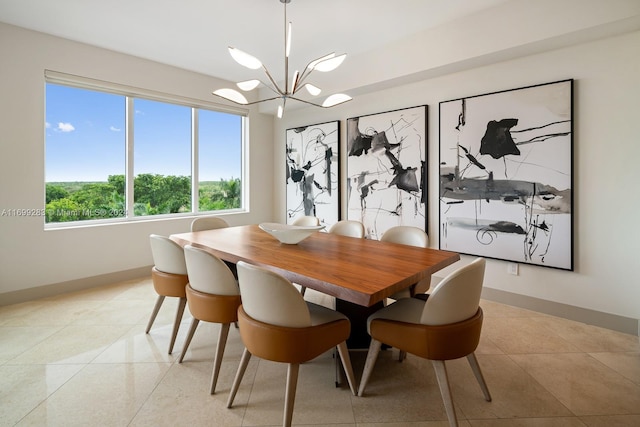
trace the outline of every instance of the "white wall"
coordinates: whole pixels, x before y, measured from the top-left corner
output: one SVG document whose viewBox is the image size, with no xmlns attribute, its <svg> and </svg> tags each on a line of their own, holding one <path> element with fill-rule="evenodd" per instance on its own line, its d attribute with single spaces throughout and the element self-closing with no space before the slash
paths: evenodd
<svg viewBox="0 0 640 427">
<path fill-rule="evenodd" d="M 342 120 L 342 141 L 346 141 L 344 119 L 351 117 L 419 105 L 428 104 L 429 232 L 432 247 L 438 247 L 438 104 L 442 101 L 570 78 L 574 78 L 574 164 L 575 272 L 570 272 L 521 264 L 519 276 L 507 275 L 507 262 L 489 260 L 486 278 L 486 287 L 634 319 L 640 319 L 640 276 L 635 271 L 635 262 L 640 250 L 640 233 L 636 224 L 640 207 L 640 168 L 637 164 L 640 157 L 640 141 L 638 137 L 640 86 L 640 31 L 632 33 L 463 71 L 381 91 L 357 96 L 353 101 L 330 110 L 310 109 L 289 110 L 284 119 L 274 125 L 276 218 L 284 222 L 285 192 L 284 135 L 287 128 L 334 120 Z M 343 177 L 345 172 L 346 146 L 343 142 L 341 149 Z"/>
<path fill-rule="evenodd" d="M 212 102 L 211 89 L 221 83 L 210 77 L 7 25 L 0 23 L 0 148 L 0 209 L 43 208 L 45 194 L 44 171 L 44 70 L 48 69 L 130 86 Z M 69 229 L 44 230 L 44 217 L 15 217 L 1 216 L 0 221 L 0 305 L 3 298 L 2 294 L 152 265 L 148 239 L 150 233 L 169 234 L 188 230 L 191 218 L 141 222 Z M 248 161 L 251 177 L 272 176 L 273 170 L 271 159 L 272 145 L 272 116 L 251 113 L 249 130 L 252 142 Z M 269 193 L 253 185 L 250 196 L 251 212 L 224 217 L 233 225 L 271 220 L 272 200 Z"/>
<path fill-rule="evenodd" d="M 282 121 L 260 114 L 251 114 L 250 174 L 253 178 L 249 213 L 226 217 L 232 225 L 285 219 L 284 131 L 292 127 L 350 117 L 424 104 L 429 104 L 429 232 L 433 248 L 437 247 L 438 189 L 438 102 L 450 99 L 569 78 L 575 78 L 574 112 L 575 116 L 575 272 L 521 265 L 520 276 L 507 275 L 505 262 L 491 260 L 488 264 L 486 285 L 491 288 L 635 319 L 640 318 L 640 281 L 633 268 L 636 254 L 640 253 L 636 220 L 640 204 L 638 196 L 640 146 L 637 138 L 640 64 L 640 32 L 636 32 L 447 74 L 377 92 L 361 93 L 351 102 L 333 109 L 290 109 Z M 44 204 L 44 69 L 48 69 L 210 101 L 208 94 L 217 81 L 209 77 L 2 24 L 0 28 L 0 208 L 39 208 Z M 151 221 L 95 227 L 44 231 L 43 218 L 0 217 L 0 305 L 3 294 L 151 265 L 147 239 L 150 232 L 166 234 L 187 230 L 190 219 Z M 272 187 L 263 179 L 273 175 Z"/>
</svg>

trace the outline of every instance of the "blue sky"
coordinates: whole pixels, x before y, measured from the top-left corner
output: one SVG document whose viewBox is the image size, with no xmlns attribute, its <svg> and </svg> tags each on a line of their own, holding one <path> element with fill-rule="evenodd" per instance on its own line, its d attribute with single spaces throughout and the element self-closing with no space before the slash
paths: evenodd
<svg viewBox="0 0 640 427">
<path fill-rule="evenodd" d="M 125 112 L 126 100 L 124 96 L 51 84 L 47 84 L 46 101 L 46 182 L 81 181 L 106 181 L 108 175 L 125 174 Z M 134 174 L 146 173 L 189 176 L 191 172 L 191 108 L 137 98 L 134 101 Z M 240 139 L 241 135 L 241 117 L 233 115 L 200 109 L 199 123 L 200 153 L 200 181 L 239 178 L 241 165 Z"/>
</svg>

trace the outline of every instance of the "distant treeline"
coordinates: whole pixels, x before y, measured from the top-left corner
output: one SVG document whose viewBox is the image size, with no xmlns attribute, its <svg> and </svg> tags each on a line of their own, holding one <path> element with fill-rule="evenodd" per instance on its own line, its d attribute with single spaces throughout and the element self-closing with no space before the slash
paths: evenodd
<svg viewBox="0 0 640 427">
<path fill-rule="evenodd" d="M 60 222 L 123 217 L 127 215 L 125 196 L 125 175 L 110 175 L 107 182 L 54 182 L 46 183 L 46 222 Z M 187 212 L 191 212 L 191 178 L 184 176 L 167 176 L 155 174 L 139 174 L 134 179 L 134 216 L 139 216 Z M 240 207 L 241 180 L 232 178 L 228 180 L 199 182 L 199 211 L 226 210 Z"/>
</svg>

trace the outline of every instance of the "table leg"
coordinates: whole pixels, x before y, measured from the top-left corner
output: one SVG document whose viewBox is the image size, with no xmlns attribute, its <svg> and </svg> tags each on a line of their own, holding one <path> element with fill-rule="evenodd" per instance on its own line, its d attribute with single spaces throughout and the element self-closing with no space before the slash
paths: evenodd
<svg viewBox="0 0 640 427">
<path fill-rule="evenodd" d="M 366 307 L 346 301 L 340 299 L 336 299 L 336 311 L 342 313 L 348 317 L 351 323 L 351 334 L 347 342 L 347 347 L 350 349 L 369 349 L 370 337 L 367 331 L 367 319 L 370 315 L 384 307 L 383 302 L 380 302 L 370 307 Z"/>
</svg>

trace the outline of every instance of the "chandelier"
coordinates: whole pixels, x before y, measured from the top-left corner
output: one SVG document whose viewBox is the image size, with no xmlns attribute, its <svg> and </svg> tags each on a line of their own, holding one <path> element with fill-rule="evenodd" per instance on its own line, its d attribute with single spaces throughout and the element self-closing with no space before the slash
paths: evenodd
<svg viewBox="0 0 640 427">
<path fill-rule="evenodd" d="M 234 47 L 228 48 L 231 57 L 239 64 L 253 70 L 262 68 L 268 79 L 268 84 L 256 79 L 239 82 L 235 85 L 243 91 L 251 91 L 262 84 L 274 92 L 275 96 L 249 103 L 243 94 L 234 89 L 226 88 L 215 90 L 213 94 L 238 104 L 249 105 L 281 99 L 277 114 L 278 118 L 282 118 L 287 100 L 291 99 L 318 107 L 327 108 L 349 101 L 351 97 L 342 93 L 330 95 L 320 104 L 299 98 L 296 94 L 304 87 L 310 95 L 317 96 L 321 93 L 321 89 L 314 85 L 306 82 L 309 76 L 313 71 L 326 72 L 334 70 L 345 60 L 346 54 L 338 55 L 331 53 L 310 61 L 301 73 L 295 71 L 289 84 L 289 56 L 291 45 L 291 34 L 292 26 L 291 22 L 287 23 L 286 5 L 292 0 L 280 0 L 284 5 L 284 20 L 285 26 L 284 30 L 285 40 L 284 50 L 285 54 L 284 61 L 285 78 L 282 87 L 276 82 L 268 70 L 259 59 Z"/>
</svg>

